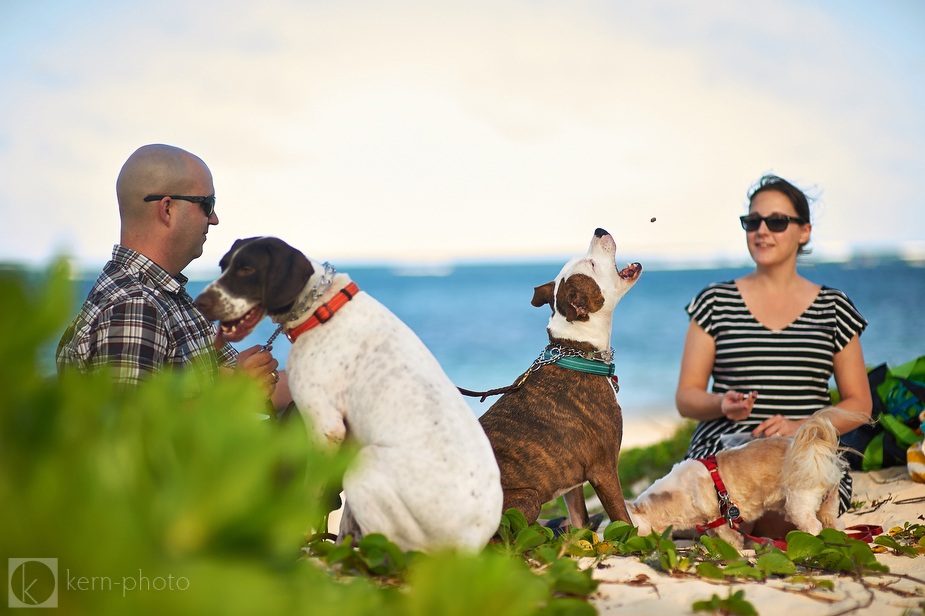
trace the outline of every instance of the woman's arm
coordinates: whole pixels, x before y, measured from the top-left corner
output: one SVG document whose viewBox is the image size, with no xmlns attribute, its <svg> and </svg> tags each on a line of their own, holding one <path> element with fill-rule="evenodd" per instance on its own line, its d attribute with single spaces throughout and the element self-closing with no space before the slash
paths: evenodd
<svg viewBox="0 0 925 616">
<path fill-rule="evenodd" d="M 724 395 L 711 393 L 707 390 L 715 359 L 715 341 L 695 320 L 691 319 L 684 345 L 678 387 L 676 393 L 676 404 L 680 414 L 684 417 L 699 421 L 704 421 L 726 417 L 735 421 L 747 418 L 751 411 L 755 398 L 753 394 L 747 396 L 738 392 L 730 391 Z"/>
<path fill-rule="evenodd" d="M 839 434 L 843 434 L 856 428 L 868 422 L 871 415 L 872 401 L 866 366 L 864 362 L 859 336 L 857 333 L 843 349 L 833 356 L 834 376 L 840 399 L 836 407 L 849 412 L 848 416 L 833 418 L 832 422 Z"/>
</svg>

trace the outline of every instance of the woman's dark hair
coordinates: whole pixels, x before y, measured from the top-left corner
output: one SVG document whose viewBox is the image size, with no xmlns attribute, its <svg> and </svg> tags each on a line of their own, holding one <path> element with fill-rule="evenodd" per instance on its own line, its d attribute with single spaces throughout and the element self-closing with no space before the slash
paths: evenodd
<svg viewBox="0 0 925 616">
<path fill-rule="evenodd" d="M 796 213 L 797 217 L 801 218 L 807 222 L 811 222 L 811 215 L 810 211 L 809 200 L 804 192 L 788 181 L 778 176 L 771 174 L 766 174 L 750 190 L 748 197 L 750 205 L 755 196 L 762 192 L 771 191 L 775 191 L 780 193 L 787 197 L 792 204 Z M 806 255 L 812 251 L 807 249 L 805 244 L 801 244 L 798 250 L 798 255 Z"/>
</svg>

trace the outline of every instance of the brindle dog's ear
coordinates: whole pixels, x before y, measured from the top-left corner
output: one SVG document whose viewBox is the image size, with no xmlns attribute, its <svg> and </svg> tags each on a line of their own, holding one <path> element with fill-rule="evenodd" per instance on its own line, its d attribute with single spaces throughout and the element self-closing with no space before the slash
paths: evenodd
<svg viewBox="0 0 925 616">
<path fill-rule="evenodd" d="M 534 295 L 531 304 L 536 307 L 540 307 L 547 304 L 552 305 L 555 283 L 553 281 L 534 288 Z"/>
<path fill-rule="evenodd" d="M 556 306 L 560 313 L 564 315 L 568 321 L 589 321 L 589 314 L 601 309 L 604 303 L 604 298 L 596 282 L 588 276 L 583 274 L 576 274 L 561 282 L 556 297 Z"/>
<path fill-rule="evenodd" d="M 279 239 L 266 245 L 270 259 L 266 274 L 263 297 L 263 304 L 269 314 L 278 314 L 289 310 L 296 299 L 305 286 L 314 271 L 310 261 L 299 251 Z"/>
</svg>

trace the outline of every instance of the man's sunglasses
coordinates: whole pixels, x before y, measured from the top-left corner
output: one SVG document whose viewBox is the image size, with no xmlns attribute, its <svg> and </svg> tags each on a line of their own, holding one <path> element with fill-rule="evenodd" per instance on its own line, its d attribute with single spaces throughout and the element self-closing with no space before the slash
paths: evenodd
<svg viewBox="0 0 925 616">
<path fill-rule="evenodd" d="M 801 218 L 778 214 L 774 214 L 768 217 L 762 217 L 756 214 L 740 216 L 740 219 L 743 229 L 748 232 L 753 232 L 759 229 L 762 221 L 764 221 L 769 231 L 774 232 L 781 232 L 786 230 L 791 222 L 795 222 L 802 225 L 807 221 Z"/>
<path fill-rule="evenodd" d="M 210 218 L 214 212 L 215 206 L 215 195 L 205 196 L 191 196 L 169 195 L 150 195 L 144 198 L 145 202 L 159 201 L 166 197 L 176 200 L 183 200 L 191 202 L 198 203 L 208 218 Z"/>
</svg>

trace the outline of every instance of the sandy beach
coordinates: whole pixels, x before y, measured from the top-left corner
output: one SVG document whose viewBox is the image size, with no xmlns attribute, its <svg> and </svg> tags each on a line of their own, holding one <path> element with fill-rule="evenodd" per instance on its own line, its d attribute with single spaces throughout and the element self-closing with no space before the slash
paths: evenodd
<svg viewBox="0 0 925 616">
<path fill-rule="evenodd" d="M 816 579 L 832 580 L 834 590 L 815 589 L 807 592 L 805 584 L 795 584 L 787 578 L 773 578 L 765 582 L 713 582 L 694 577 L 673 577 L 663 573 L 636 557 L 610 557 L 598 565 L 593 576 L 602 582 L 591 601 L 601 614 L 652 616 L 656 614 L 691 614 L 694 601 L 708 600 L 715 594 L 724 599 L 732 592 L 743 590 L 748 601 L 763 615 L 809 616 L 850 614 L 878 616 L 899 614 L 921 615 L 925 596 L 925 554 L 914 558 L 879 552 L 877 560 L 890 568 L 890 574 L 866 575 L 860 583 L 846 576 L 814 575 Z M 854 473 L 854 501 L 864 501 L 864 506 L 841 516 L 847 526 L 865 524 L 882 526 L 884 533 L 905 522 L 925 524 L 925 484 L 912 482 L 904 466 L 867 473 Z M 594 561 L 585 558 L 584 566 L 590 566 Z M 676 542 L 680 548 L 685 542 Z"/>
<path fill-rule="evenodd" d="M 683 420 L 675 409 L 671 408 L 653 407 L 649 408 L 633 409 L 632 414 L 625 412 L 623 416 L 624 428 L 622 444 L 622 449 L 646 446 L 662 441 L 671 437 Z"/>
</svg>

